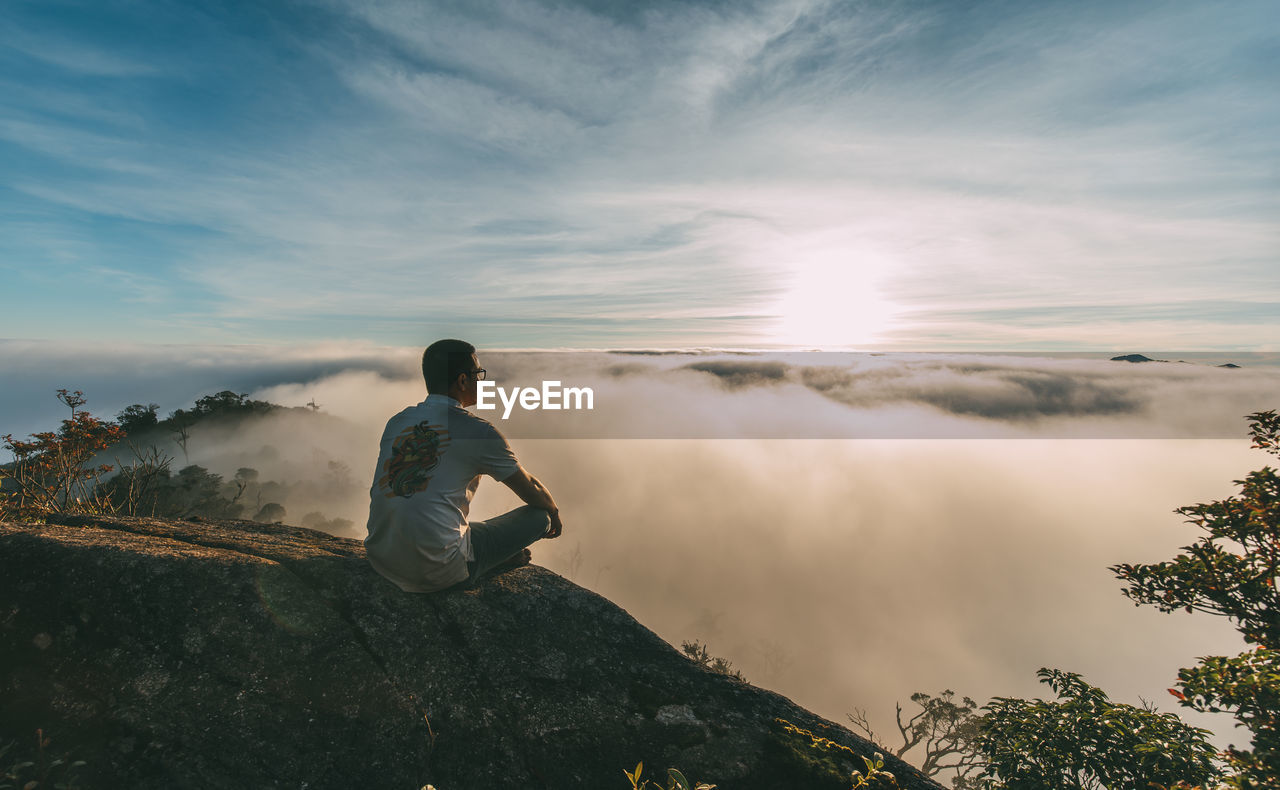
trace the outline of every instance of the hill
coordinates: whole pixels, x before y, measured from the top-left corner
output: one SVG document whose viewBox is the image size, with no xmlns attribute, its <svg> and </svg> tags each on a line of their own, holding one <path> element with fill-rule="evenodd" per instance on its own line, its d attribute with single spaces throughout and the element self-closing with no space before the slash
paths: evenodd
<svg viewBox="0 0 1280 790">
<path fill-rule="evenodd" d="M 473 590 L 426 596 L 403 593 L 369 568 L 361 542 L 284 524 L 80 517 L 49 524 L 0 523 L 0 570 L 7 593 L 0 621 L 0 741 L 26 739 L 39 727 L 52 738 L 54 750 L 85 762 L 83 786 L 143 788 L 352 787 L 458 790 L 468 788 L 626 788 L 623 771 L 643 759 L 652 774 L 671 766 L 726 789 L 848 787 L 852 761 L 836 764 L 777 724 L 782 718 L 869 755 L 871 744 L 773 693 L 711 671 L 687 659 L 611 602 L 535 565 L 491 578 Z M 898 760 L 886 760 L 905 788 L 938 788 Z"/>
</svg>

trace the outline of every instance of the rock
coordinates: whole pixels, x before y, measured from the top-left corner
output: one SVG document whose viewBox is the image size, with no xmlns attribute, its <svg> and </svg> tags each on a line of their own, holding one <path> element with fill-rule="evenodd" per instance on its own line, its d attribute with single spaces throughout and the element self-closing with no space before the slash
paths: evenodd
<svg viewBox="0 0 1280 790">
<path fill-rule="evenodd" d="M 656 779 L 670 766 L 722 788 L 849 788 L 853 757 L 832 759 L 784 732 L 776 720 L 782 718 L 869 756 L 871 744 L 779 696 L 697 666 L 612 603 L 538 566 L 518 567 L 471 590 L 433 595 L 406 594 L 371 570 L 360 542 L 302 528 L 241 522 L 66 517 L 47 525 L 0 523 L 0 575 L 5 593 L 0 621 L 0 742 L 28 740 L 41 727 L 57 752 L 85 762 L 80 786 L 108 788 L 420 788 L 429 783 L 440 790 L 627 787 L 623 772 L 642 760 Z M 903 788 L 939 788 L 900 761 L 885 758 Z"/>
</svg>

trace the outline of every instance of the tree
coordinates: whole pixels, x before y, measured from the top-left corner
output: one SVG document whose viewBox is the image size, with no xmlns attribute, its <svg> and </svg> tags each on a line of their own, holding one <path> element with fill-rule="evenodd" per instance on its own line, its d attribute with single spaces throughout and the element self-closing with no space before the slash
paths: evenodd
<svg viewBox="0 0 1280 790">
<path fill-rule="evenodd" d="M 231 504 L 236 504 L 248 487 L 256 483 L 260 474 L 257 469 L 246 467 L 241 467 L 237 469 L 231 484 L 236 488 L 234 496 L 230 500 Z"/>
<path fill-rule="evenodd" d="M 116 421 L 127 434 L 133 435 L 158 425 L 157 413 L 159 408 L 158 404 L 152 403 L 145 406 L 141 404 L 133 404 L 118 413 Z"/>
<path fill-rule="evenodd" d="M 171 476 L 166 468 L 162 470 L 149 500 L 140 507 L 139 512 L 171 517 L 184 518 L 195 516 L 219 519 L 230 519 L 239 517 L 244 507 L 232 502 L 222 494 L 224 484 L 221 476 L 197 465 L 188 465 Z"/>
<path fill-rule="evenodd" d="M 1227 499 L 1177 509 L 1203 536 L 1170 561 L 1153 564 L 1121 564 L 1109 568 L 1128 585 L 1123 593 L 1138 605 L 1154 605 L 1161 611 L 1201 611 L 1229 618 L 1253 649 L 1234 657 L 1209 656 L 1201 659 L 1199 665 L 1179 670 L 1178 688 L 1169 690 L 1183 705 L 1203 712 L 1233 712 L 1239 724 L 1252 733 L 1252 750 L 1229 748 L 1227 758 L 1236 775 L 1228 781 L 1238 788 L 1280 788 L 1280 599 L 1276 587 L 1280 569 L 1280 476 L 1269 465 L 1235 482 L 1241 490 Z M 1248 414 L 1254 447 L 1280 457 L 1280 418 L 1274 410 Z"/>
<path fill-rule="evenodd" d="M 282 523 L 286 515 L 286 510 L 283 505 L 275 502 L 267 502 L 252 518 L 251 520 L 262 523 Z"/>
<path fill-rule="evenodd" d="M 22 518 L 38 517 L 47 513 L 112 510 L 110 499 L 97 493 L 98 481 L 115 468 L 109 464 L 90 464 L 99 452 L 124 439 L 124 431 L 113 423 L 102 421 L 79 408 L 87 402 L 82 392 L 59 389 L 56 397 L 71 410 L 70 418 L 63 420 L 59 431 L 32 434 L 29 441 L 17 440 L 10 433 L 3 436 L 4 447 L 14 454 L 14 463 L 0 469 L 0 501 L 4 510 Z"/>
<path fill-rule="evenodd" d="M 1176 715 L 1110 701 L 1102 690 L 1083 681 L 1079 674 L 1041 668 L 1037 675 L 1057 693 L 1059 702 L 996 697 L 987 706 L 977 744 L 985 761 L 981 774 L 993 790 L 1127 790 L 1131 788 L 1174 787 L 1185 782 L 1200 785 L 1219 775 L 1214 760 L 1216 750 L 1207 740 L 1208 731 L 1186 725 Z"/>
<path fill-rule="evenodd" d="M 355 524 L 352 520 L 339 517 L 329 518 L 319 511 L 310 511 L 301 518 L 301 526 L 334 534 L 344 534 Z"/>
<path fill-rule="evenodd" d="M 904 723 L 902 705 L 896 704 L 896 723 L 904 745 L 894 750 L 886 746 L 896 757 L 904 759 L 906 754 L 917 747 L 922 747 L 922 757 L 917 764 L 923 775 L 934 777 L 948 771 L 954 771 L 954 786 L 958 788 L 968 787 L 968 779 L 980 765 L 976 742 L 983 718 L 976 713 L 978 703 L 966 696 L 957 704 L 953 691 L 948 689 L 936 696 L 920 693 L 913 694 L 910 699 L 921 709 Z M 864 710 L 856 710 L 847 717 L 853 725 L 865 733 L 870 740 L 883 745 L 874 731 Z"/>
<path fill-rule="evenodd" d="M 134 463 L 121 465 L 117 474 L 98 486 L 97 491 L 98 495 L 108 498 L 114 512 L 130 516 L 147 515 L 156 515 L 159 493 L 170 477 L 169 469 L 172 459 L 153 446 L 141 450 L 126 438 L 125 443 L 134 455 Z"/>
<path fill-rule="evenodd" d="M 202 416 L 210 416 L 220 414 L 241 412 L 249 408 L 248 394 L 239 394 L 229 390 L 225 390 L 218 393 L 201 397 L 196 400 L 193 410 L 195 414 Z"/>
<path fill-rule="evenodd" d="M 256 413 L 266 413 L 281 408 L 269 402 L 250 400 L 247 394 L 225 390 L 214 394 L 203 396 L 196 400 L 193 409 L 188 413 L 196 418 L 241 417 Z"/>
<path fill-rule="evenodd" d="M 183 452 L 184 459 L 189 465 L 189 456 L 187 447 L 190 436 L 191 420 L 190 414 L 180 409 L 173 413 L 169 419 L 170 425 L 170 430 L 174 437 L 175 442 Z"/>
</svg>

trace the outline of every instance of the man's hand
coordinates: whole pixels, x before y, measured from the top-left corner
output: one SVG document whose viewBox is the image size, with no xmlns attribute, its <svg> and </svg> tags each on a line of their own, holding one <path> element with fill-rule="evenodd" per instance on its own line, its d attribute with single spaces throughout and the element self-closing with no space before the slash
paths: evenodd
<svg viewBox="0 0 1280 790">
<path fill-rule="evenodd" d="M 501 481 L 505 485 L 509 488 L 526 504 L 546 510 L 550 514 L 551 524 L 545 538 L 555 538 L 561 535 L 563 528 L 556 504 L 549 491 L 543 484 L 520 467 L 516 472 Z"/>
<path fill-rule="evenodd" d="M 561 535 L 563 527 L 558 511 L 550 511 L 551 526 L 545 536 L 548 539 L 554 539 Z"/>
</svg>

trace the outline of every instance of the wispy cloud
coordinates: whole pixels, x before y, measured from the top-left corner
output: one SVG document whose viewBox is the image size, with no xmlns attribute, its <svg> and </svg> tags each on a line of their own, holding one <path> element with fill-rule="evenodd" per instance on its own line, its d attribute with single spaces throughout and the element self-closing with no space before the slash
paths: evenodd
<svg viewBox="0 0 1280 790">
<path fill-rule="evenodd" d="M 860 337 L 834 335 L 826 341 L 896 346 L 1045 347 L 1137 345 L 1172 330 L 1183 348 L 1269 348 L 1276 322 L 1260 311 L 1243 327 L 1214 304 L 1280 300 L 1269 267 L 1277 247 L 1274 122 L 1280 109 L 1267 88 L 1266 3 L 1229 15 L 1189 7 L 954 4 L 860 7 L 840 3 L 652 4 L 613 16 L 586 5 L 510 2 L 463 6 L 391 2 L 320 4 L 300 36 L 283 16 L 255 27 L 232 13 L 201 15 L 185 30 L 162 23 L 129 48 L 129 61 L 171 64 L 184 35 L 200 52 L 236 52 L 240 58 L 184 61 L 181 89 L 139 91 L 154 75 L 120 66 L 107 84 L 19 47 L 10 55 L 31 80 L 55 88 L 66 113 L 21 91 L 0 104 L 0 157 L 17 165 L 5 204 L 35 203 L 41 228 L 19 250 L 23 267 L 42 264 L 58 235 L 105 234 L 129 222 L 136 247 L 160 249 L 145 272 L 200 300 L 155 305 L 186 337 L 360 337 L 399 343 L 457 326 L 497 344 L 771 343 L 808 342 L 785 334 L 797 287 L 815 272 L 861 294 L 853 311 L 877 316 Z M 116 32 L 68 34 L 55 21 L 30 14 L 20 22 L 52 52 L 110 52 Z M 104 244 L 93 263 L 125 272 L 133 264 Z M 1144 306 L 1154 302 L 1185 308 L 1158 316 Z M 1113 311 L 1100 332 L 1096 306 Z M 83 111 L 110 107 L 116 120 Z"/>
<path fill-rule="evenodd" d="M 0 26 L 4 34 L 4 46 L 62 70 L 93 77 L 130 78 L 156 74 L 157 70 L 153 65 L 121 55 L 83 40 L 74 41 L 58 35 L 41 33 L 22 29 L 10 24 Z"/>
</svg>

